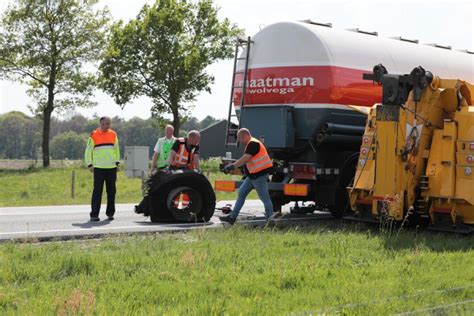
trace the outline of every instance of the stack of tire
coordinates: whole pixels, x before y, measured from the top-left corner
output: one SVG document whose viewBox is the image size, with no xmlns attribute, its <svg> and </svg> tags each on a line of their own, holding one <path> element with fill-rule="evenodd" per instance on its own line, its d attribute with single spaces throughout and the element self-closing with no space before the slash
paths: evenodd
<svg viewBox="0 0 474 316">
<path fill-rule="evenodd" d="M 193 170 L 171 170 L 163 169 L 153 174 L 145 183 L 145 195 L 140 204 L 135 207 L 135 212 L 146 216 L 150 216 L 151 222 L 177 222 L 181 223 L 200 222 L 208 222 L 214 213 L 216 202 L 215 194 L 211 184 L 205 176 L 200 173 Z"/>
</svg>

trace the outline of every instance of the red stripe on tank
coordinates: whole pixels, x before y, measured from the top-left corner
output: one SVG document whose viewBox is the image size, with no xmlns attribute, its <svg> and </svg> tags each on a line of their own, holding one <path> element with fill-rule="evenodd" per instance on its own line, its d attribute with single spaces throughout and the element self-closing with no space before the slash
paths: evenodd
<svg viewBox="0 0 474 316">
<path fill-rule="evenodd" d="M 315 103 L 356 105 L 361 106 L 371 106 L 375 103 L 380 103 L 382 96 L 381 86 L 362 79 L 362 74 L 371 71 L 332 66 L 293 66 L 289 67 L 272 67 L 249 69 L 245 99 L 244 105 L 273 104 L 308 104 Z M 238 72 L 235 76 L 235 86 L 233 99 L 235 105 L 239 106 L 241 101 L 243 81 L 243 74 Z"/>
</svg>

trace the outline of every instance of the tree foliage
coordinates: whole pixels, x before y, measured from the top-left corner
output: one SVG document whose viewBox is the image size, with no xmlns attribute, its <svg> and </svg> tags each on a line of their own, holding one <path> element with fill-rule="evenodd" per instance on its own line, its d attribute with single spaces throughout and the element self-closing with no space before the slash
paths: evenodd
<svg viewBox="0 0 474 316">
<path fill-rule="evenodd" d="M 85 146 L 88 135 L 86 134 L 79 134 L 73 131 L 67 131 L 69 132 L 64 132 L 52 138 L 51 143 L 51 157 L 54 159 L 83 159 L 84 155 Z"/>
<path fill-rule="evenodd" d="M 201 130 L 221 120 L 216 119 L 208 114 L 203 120 L 199 121 L 197 118 L 193 117 L 188 117 L 184 123 L 182 125 L 183 133 L 181 133 L 181 137 L 182 136 L 186 135 L 186 132 L 192 130 Z"/>
<path fill-rule="evenodd" d="M 40 151 L 41 137 L 41 118 L 28 116 L 21 112 L 10 112 L 0 115 L 0 135 L 6 135 L 0 138 L 0 159 L 36 159 Z M 78 114 L 66 118 L 60 119 L 52 116 L 50 137 L 51 141 L 50 151 L 52 159 L 83 159 L 87 136 L 99 126 L 99 118 L 90 119 Z M 142 119 L 137 117 L 126 120 L 119 117 L 112 117 L 112 128 L 118 135 L 120 142 L 120 149 L 123 154 L 125 146 L 149 146 L 150 157 L 153 153 L 154 146 L 158 138 L 164 135 L 163 127 L 158 125 L 154 118 Z M 189 119 L 190 124 L 183 124 L 182 137 L 191 129 L 204 129 L 212 122 L 218 122 L 215 118 L 209 116 L 200 121 L 193 117 Z"/>
<path fill-rule="evenodd" d="M 33 112 L 41 117 L 43 121 L 42 141 L 43 167 L 49 166 L 49 139 L 51 115 L 55 109 L 62 110 L 68 110 L 77 106 L 83 107 L 95 104 L 90 99 L 97 81 L 97 73 L 85 69 L 93 69 L 93 63 L 100 59 L 105 45 L 109 26 L 109 14 L 107 10 L 94 11 L 91 6 L 97 1 L 77 0 L 17 0 L 14 4 L 9 7 L 2 18 L 0 26 L 0 72 L 4 78 L 24 83 L 29 86 L 28 94 L 34 99 L 36 104 L 32 107 Z"/>
<path fill-rule="evenodd" d="M 52 117 L 51 124 L 50 139 L 54 138 L 57 135 L 66 132 L 70 131 L 74 132 L 78 134 L 86 133 L 90 133 L 91 128 L 88 128 L 89 119 L 79 114 L 76 114 L 68 118 L 63 119 L 59 119 L 55 117 Z M 98 119 L 96 120 L 91 120 L 91 124 L 96 128 Z"/>
<path fill-rule="evenodd" d="M 102 86 L 104 90 L 114 97 L 116 102 L 123 106 L 136 97 L 144 95 L 152 99 L 153 103 L 152 114 L 160 119 L 166 113 L 172 114 L 176 134 L 178 134 L 183 118 L 189 115 L 192 103 L 200 91 L 210 91 L 210 84 L 214 82 L 214 77 L 206 73 L 206 67 L 218 60 L 231 57 L 236 37 L 242 32 L 227 19 L 220 21 L 217 16 L 218 10 L 210 0 L 201 0 L 197 2 L 186 0 L 159 0 L 152 6 L 145 5 L 135 19 L 126 24 L 120 22 L 114 25 L 105 58 L 100 67 L 103 77 Z"/>
<path fill-rule="evenodd" d="M 0 136 L 0 158 L 16 159 L 29 158 L 35 157 L 38 149 L 40 134 L 39 128 L 40 124 L 39 120 L 27 116 L 23 113 L 19 112 L 10 112 L 0 116 Z"/>
</svg>

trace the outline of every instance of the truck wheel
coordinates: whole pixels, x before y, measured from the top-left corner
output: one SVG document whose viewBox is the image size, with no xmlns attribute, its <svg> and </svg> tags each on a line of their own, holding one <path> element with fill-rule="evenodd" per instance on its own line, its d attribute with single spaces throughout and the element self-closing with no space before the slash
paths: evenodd
<svg viewBox="0 0 474 316">
<path fill-rule="evenodd" d="M 162 176 L 156 183 L 154 188 L 149 191 L 149 211 L 151 222 L 208 222 L 214 213 L 216 202 L 215 194 L 211 185 L 205 176 L 199 173 L 190 171 L 182 173 L 172 173 Z"/>
<path fill-rule="evenodd" d="M 330 208 L 330 212 L 332 216 L 338 219 L 351 212 L 349 197 L 347 190 L 347 187 L 353 183 L 357 164 L 357 159 L 355 162 L 351 162 L 344 167 L 341 172 L 338 182 L 335 193 L 335 204 Z"/>
<path fill-rule="evenodd" d="M 273 207 L 273 212 L 276 213 L 281 213 L 282 206 L 286 204 L 285 197 L 282 191 L 270 191 L 269 194 L 272 201 Z M 271 177 L 270 181 L 275 183 L 279 183 L 283 181 L 284 179 L 284 175 L 282 174 L 273 174 Z"/>
<path fill-rule="evenodd" d="M 347 190 L 347 186 L 350 186 L 351 181 L 352 183 L 353 177 L 351 180 L 347 182 L 347 185 L 343 187 L 339 187 L 339 185 L 336 189 L 335 196 L 335 205 L 330 208 L 330 212 L 332 216 L 338 219 L 342 218 L 345 215 L 351 212 L 351 211 L 348 194 Z"/>
</svg>

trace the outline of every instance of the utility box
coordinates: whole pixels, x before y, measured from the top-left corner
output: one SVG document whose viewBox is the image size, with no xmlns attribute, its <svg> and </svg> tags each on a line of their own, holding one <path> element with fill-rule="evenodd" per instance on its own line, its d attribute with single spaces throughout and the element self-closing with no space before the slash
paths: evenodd
<svg viewBox="0 0 474 316">
<path fill-rule="evenodd" d="M 124 156 L 125 164 L 125 173 L 127 177 L 141 177 L 142 173 L 147 174 L 149 169 L 149 146 L 125 146 L 125 152 Z"/>
</svg>

